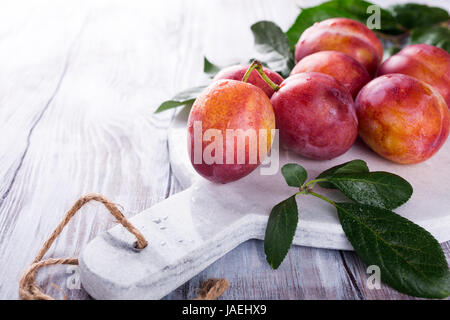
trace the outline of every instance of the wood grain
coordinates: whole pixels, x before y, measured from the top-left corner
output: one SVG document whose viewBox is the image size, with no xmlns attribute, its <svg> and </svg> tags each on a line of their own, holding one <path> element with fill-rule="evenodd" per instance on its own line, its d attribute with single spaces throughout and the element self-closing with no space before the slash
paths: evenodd
<svg viewBox="0 0 450 320">
<path fill-rule="evenodd" d="M 182 189 L 171 172 L 168 160 L 166 130 L 174 113 L 152 114 L 158 104 L 180 90 L 204 83 L 208 79 L 201 73 L 203 54 L 220 65 L 245 60 L 254 55 L 252 38 L 249 27 L 253 22 L 264 19 L 276 21 L 285 30 L 298 13 L 297 5 L 307 6 L 320 1 L 256 1 L 104 1 L 38 1 L 20 5 L 15 2 L 3 4 L 0 13 L 0 122 L 0 299 L 17 299 L 18 279 L 43 242 L 76 199 L 87 192 L 98 192 L 124 207 L 125 215 L 131 216 Z M 279 270 L 274 271 L 265 263 L 262 242 L 254 240 L 243 244 L 165 298 L 170 299 L 193 299 L 200 282 L 210 277 L 226 277 L 230 282 L 230 286 L 223 299 L 410 299 L 386 287 L 379 290 L 367 290 L 365 268 L 354 253 L 299 247 L 293 248 Z M 76 256 L 92 237 L 115 224 L 101 205 L 90 204 L 84 208 L 50 250 L 48 256 Z M 53 284 L 61 288 L 69 299 L 89 299 L 84 290 L 69 289 L 67 268 L 60 266 L 39 272 L 38 280 L 49 294 L 61 299 L 62 294 Z M 450 261 L 450 243 L 443 246 Z"/>
</svg>

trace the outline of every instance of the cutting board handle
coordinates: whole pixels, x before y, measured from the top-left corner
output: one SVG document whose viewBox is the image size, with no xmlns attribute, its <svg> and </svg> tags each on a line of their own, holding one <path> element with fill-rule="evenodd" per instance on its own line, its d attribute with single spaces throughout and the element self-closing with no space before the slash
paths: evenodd
<svg viewBox="0 0 450 320">
<path fill-rule="evenodd" d="M 221 220 L 209 219 L 203 215 L 195 215 L 193 209 L 196 205 L 192 186 L 186 190 L 172 196 L 130 219 L 134 226 L 142 232 L 148 241 L 148 246 L 141 250 L 132 249 L 134 240 L 124 228 L 117 226 L 90 242 L 80 256 L 80 273 L 83 286 L 92 297 L 99 299 L 160 299 L 196 275 L 225 254 L 243 242 L 260 234 L 261 230 L 255 232 L 255 224 L 258 224 L 258 217 L 254 215 L 228 215 Z M 260 223 L 263 229 L 264 223 Z"/>
</svg>

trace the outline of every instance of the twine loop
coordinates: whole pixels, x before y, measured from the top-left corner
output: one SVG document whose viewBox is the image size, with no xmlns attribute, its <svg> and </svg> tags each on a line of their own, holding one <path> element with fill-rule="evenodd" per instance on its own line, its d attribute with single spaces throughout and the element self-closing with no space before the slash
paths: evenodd
<svg viewBox="0 0 450 320">
<path fill-rule="evenodd" d="M 63 264 L 78 265 L 78 258 L 50 258 L 45 260 L 41 260 L 53 243 L 76 213 L 87 203 L 93 200 L 97 201 L 103 204 L 116 219 L 121 224 L 131 233 L 136 237 L 135 248 L 142 249 L 148 245 L 147 241 L 141 232 L 135 228 L 117 207 L 114 203 L 110 201 L 100 194 L 91 193 L 81 197 L 74 204 L 67 212 L 63 219 L 43 245 L 33 262 L 25 272 L 20 280 L 19 287 L 19 295 L 22 300 L 55 300 L 50 296 L 45 294 L 40 287 L 35 284 L 35 279 L 37 271 L 41 268 L 45 266 Z"/>
</svg>

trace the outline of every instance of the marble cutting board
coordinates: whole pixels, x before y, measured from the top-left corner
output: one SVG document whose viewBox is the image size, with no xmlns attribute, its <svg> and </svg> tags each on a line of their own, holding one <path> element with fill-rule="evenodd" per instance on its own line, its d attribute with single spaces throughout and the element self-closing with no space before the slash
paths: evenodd
<svg viewBox="0 0 450 320">
<path fill-rule="evenodd" d="M 81 278 L 83 286 L 91 296 L 97 299 L 160 299 L 193 277 L 222 256 L 243 242 L 252 239 L 263 239 L 268 216 L 272 207 L 292 194 L 296 190 L 287 186 L 280 172 L 273 176 L 261 175 L 258 168 L 250 175 L 238 181 L 224 185 L 214 184 L 200 177 L 193 169 L 189 161 L 186 146 L 186 126 L 188 111 L 183 109 L 175 119 L 168 134 L 171 165 L 176 177 L 187 189 L 134 216 L 131 221 L 145 236 L 149 241 L 148 247 L 140 251 L 133 249 L 134 238 L 122 226 L 117 226 L 100 235 L 90 242 L 80 256 Z M 305 159 L 285 150 L 280 150 L 280 167 L 286 163 L 295 162 L 305 167 L 312 178 L 331 166 L 355 159 L 362 159 L 367 162 L 371 171 L 387 171 L 395 173 L 407 179 L 415 189 L 410 201 L 395 211 L 427 229 L 441 242 L 450 241 L 450 142 L 446 143 L 436 155 L 427 161 L 416 165 L 398 165 L 383 159 L 375 154 L 359 140 L 346 154 L 329 161 L 317 161 Z M 332 206 L 314 197 L 302 196 L 297 199 L 299 210 L 299 223 L 294 239 L 295 245 L 346 250 L 352 250 L 338 221 L 335 210 Z M 337 191 L 322 189 L 322 193 L 336 200 L 345 200 Z"/>
</svg>

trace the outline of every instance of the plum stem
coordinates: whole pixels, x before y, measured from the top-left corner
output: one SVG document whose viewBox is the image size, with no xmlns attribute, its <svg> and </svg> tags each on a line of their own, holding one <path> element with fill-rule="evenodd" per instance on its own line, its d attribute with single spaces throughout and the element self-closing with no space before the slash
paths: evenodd
<svg viewBox="0 0 450 320">
<path fill-rule="evenodd" d="M 259 74 L 274 91 L 277 91 L 281 88 L 277 84 L 272 81 L 264 72 L 262 64 L 258 60 L 254 60 L 247 70 L 242 79 L 243 82 L 247 82 L 247 81 L 253 70 L 256 70 Z"/>
<path fill-rule="evenodd" d="M 312 191 L 311 190 L 308 194 L 312 195 L 316 197 L 329 203 L 335 207 L 336 207 L 336 203 L 333 201 L 320 194 L 318 194 Z"/>
</svg>

